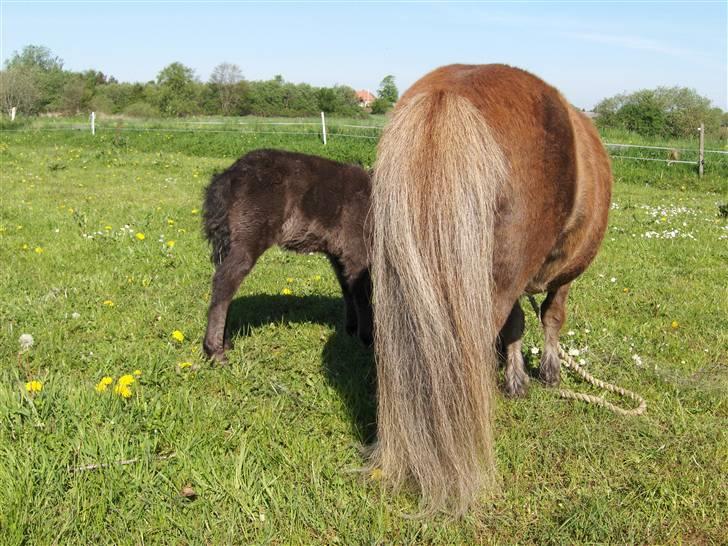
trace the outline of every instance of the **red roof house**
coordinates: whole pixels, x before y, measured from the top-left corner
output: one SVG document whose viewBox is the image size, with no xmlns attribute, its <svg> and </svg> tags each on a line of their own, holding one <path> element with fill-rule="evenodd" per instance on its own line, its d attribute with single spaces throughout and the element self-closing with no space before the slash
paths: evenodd
<svg viewBox="0 0 728 546">
<path fill-rule="evenodd" d="M 355 92 L 360 106 L 363 107 L 369 107 L 370 105 L 376 98 L 372 93 L 367 90 L 360 90 Z"/>
</svg>

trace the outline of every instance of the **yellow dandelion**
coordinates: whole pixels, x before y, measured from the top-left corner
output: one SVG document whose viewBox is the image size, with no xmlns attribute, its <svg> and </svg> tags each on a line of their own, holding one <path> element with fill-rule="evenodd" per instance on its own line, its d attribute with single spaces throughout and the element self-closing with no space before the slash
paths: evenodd
<svg viewBox="0 0 728 546">
<path fill-rule="evenodd" d="M 190 368 L 192 365 L 192 363 L 188 362 L 182 362 L 178 364 L 178 367 L 181 369 Z"/>
<path fill-rule="evenodd" d="M 198 214 L 199 210 L 197 208 L 193 208 L 191 211 L 191 214 L 195 215 Z"/>
<path fill-rule="evenodd" d="M 28 250 L 29 249 L 29 245 L 27 244 L 23 244 L 21 248 L 24 250 Z"/>
<path fill-rule="evenodd" d="M 673 320 L 671 324 L 672 329 L 678 329 L 679 325 L 678 321 L 674 320 Z"/>
<path fill-rule="evenodd" d="M 293 291 L 288 288 L 284 288 L 281 292 L 282 295 L 292 295 Z"/>
<path fill-rule="evenodd" d="M 109 376 L 105 376 L 96 384 L 95 388 L 96 392 L 100 393 L 106 391 L 109 386 L 113 383 L 113 378 Z"/>
<path fill-rule="evenodd" d="M 110 307 L 114 307 L 115 305 L 115 303 L 111 300 L 104 300 L 103 303 L 104 306 Z"/>
<path fill-rule="evenodd" d="M 175 221 L 173 219 L 169 218 L 167 219 L 167 223 L 170 227 L 171 226 L 175 224 Z"/>
<path fill-rule="evenodd" d="M 124 386 L 128 387 L 129 386 L 135 382 L 135 379 L 133 375 L 129 374 L 125 374 L 118 379 L 117 384 L 117 385 Z"/>
<path fill-rule="evenodd" d="M 128 385 L 123 385 L 118 382 L 114 389 L 114 393 L 118 395 L 123 398 L 127 399 L 132 396 L 132 392 Z"/>
<path fill-rule="evenodd" d="M 175 240 L 170 240 L 166 242 L 166 246 L 169 248 L 173 248 L 175 245 Z"/>
<path fill-rule="evenodd" d="M 140 241 L 142 241 L 146 238 L 145 237 L 144 233 L 138 232 L 135 234 L 135 238 Z"/>
<path fill-rule="evenodd" d="M 38 246 L 34 248 L 34 252 L 37 254 L 41 254 L 45 251 L 44 250 L 42 247 Z"/>
<path fill-rule="evenodd" d="M 294 279 L 290 277 L 289 276 L 286 280 L 289 284 L 294 282 Z"/>
<path fill-rule="evenodd" d="M 178 342 L 182 342 L 186 339 L 185 338 L 184 334 L 180 331 L 179 330 L 175 330 L 171 333 L 171 337 L 176 341 Z"/>
<path fill-rule="evenodd" d="M 315 275 L 314 277 L 313 275 L 313 280 L 316 281 L 321 281 L 322 278 L 321 275 Z"/>
<path fill-rule="evenodd" d="M 133 371 L 133 375 L 136 377 L 140 377 L 142 375 L 142 371 L 138 369 L 137 369 Z"/>
<path fill-rule="evenodd" d="M 623 288 L 623 291 L 625 294 L 629 292 L 629 288 L 625 288 L 627 287 Z"/>
<path fill-rule="evenodd" d="M 28 393 L 33 394 L 41 392 L 43 388 L 43 383 L 37 380 L 33 380 L 25 383 L 25 388 Z"/>
<path fill-rule="evenodd" d="M 104 228 L 104 230 L 108 231 L 112 230 L 112 226 L 110 225 L 105 225 Z"/>
</svg>

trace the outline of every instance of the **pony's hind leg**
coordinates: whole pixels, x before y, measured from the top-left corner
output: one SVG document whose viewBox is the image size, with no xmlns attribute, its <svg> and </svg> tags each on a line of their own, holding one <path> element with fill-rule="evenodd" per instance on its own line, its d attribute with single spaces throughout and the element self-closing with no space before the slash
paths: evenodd
<svg viewBox="0 0 728 546">
<path fill-rule="evenodd" d="M 566 319 L 566 301 L 569 293 L 570 282 L 554 290 L 549 292 L 541 307 L 540 313 L 545 339 L 544 348 L 539 368 L 539 378 L 546 384 L 552 386 L 558 385 L 560 381 L 559 333 Z"/>
<path fill-rule="evenodd" d="M 230 340 L 226 339 L 225 328 L 229 306 L 242 281 L 252 268 L 257 257 L 247 249 L 233 248 L 217 268 L 213 277 L 211 301 L 208 313 L 208 322 L 203 347 L 205 354 L 219 362 L 226 362 L 225 350 L 230 347 Z"/>
<path fill-rule="evenodd" d="M 523 356 L 521 351 L 522 345 L 522 338 L 525 327 L 525 320 L 524 313 L 517 299 L 500 333 L 500 341 L 506 362 L 504 390 L 507 395 L 513 397 L 523 396 L 527 393 L 529 380 L 525 369 Z"/>
</svg>

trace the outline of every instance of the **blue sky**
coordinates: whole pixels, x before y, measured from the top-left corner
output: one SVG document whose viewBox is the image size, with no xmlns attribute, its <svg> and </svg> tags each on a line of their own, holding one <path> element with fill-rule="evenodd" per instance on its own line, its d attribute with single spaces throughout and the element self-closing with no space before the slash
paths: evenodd
<svg viewBox="0 0 728 546">
<path fill-rule="evenodd" d="M 320 85 L 345 84 L 374 91 L 384 75 L 393 74 L 401 91 L 434 67 L 455 62 L 472 63 L 502 62 L 530 70 L 559 88 L 574 105 L 589 108 L 605 96 L 661 85 L 691 87 L 728 111 L 728 2 L 519 2 L 347 3 L 139 2 L 1 2 L 1 62 L 28 43 L 48 46 L 71 70 L 98 69 L 123 81 L 149 81 L 166 65 L 177 60 L 193 68 L 200 79 L 207 80 L 213 67 L 221 62 L 238 63 L 247 79 L 267 79 L 280 73 L 286 80 Z"/>
</svg>

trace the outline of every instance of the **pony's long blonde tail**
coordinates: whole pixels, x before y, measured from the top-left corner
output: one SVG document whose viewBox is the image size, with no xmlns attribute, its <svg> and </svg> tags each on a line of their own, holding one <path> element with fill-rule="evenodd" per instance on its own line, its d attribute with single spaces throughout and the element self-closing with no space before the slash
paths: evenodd
<svg viewBox="0 0 728 546">
<path fill-rule="evenodd" d="M 494 311 L 492 301 L 495 203 L 507 176 L 506 160 L 483 116 L 466 97 L 439 91 L 417 95 L 398 107 L 380 141 L 373 182 L 372 205 L 374 300 L 378 386 L 378 440 L 372 451 L 370 462 L 396 487 L 409 481 L 420 491 L 422 514 L 442 510 L 461 514 L 484 486 L 494 488 L 496 483 L 491 412 L 496 365 Z"/>
</svg>

